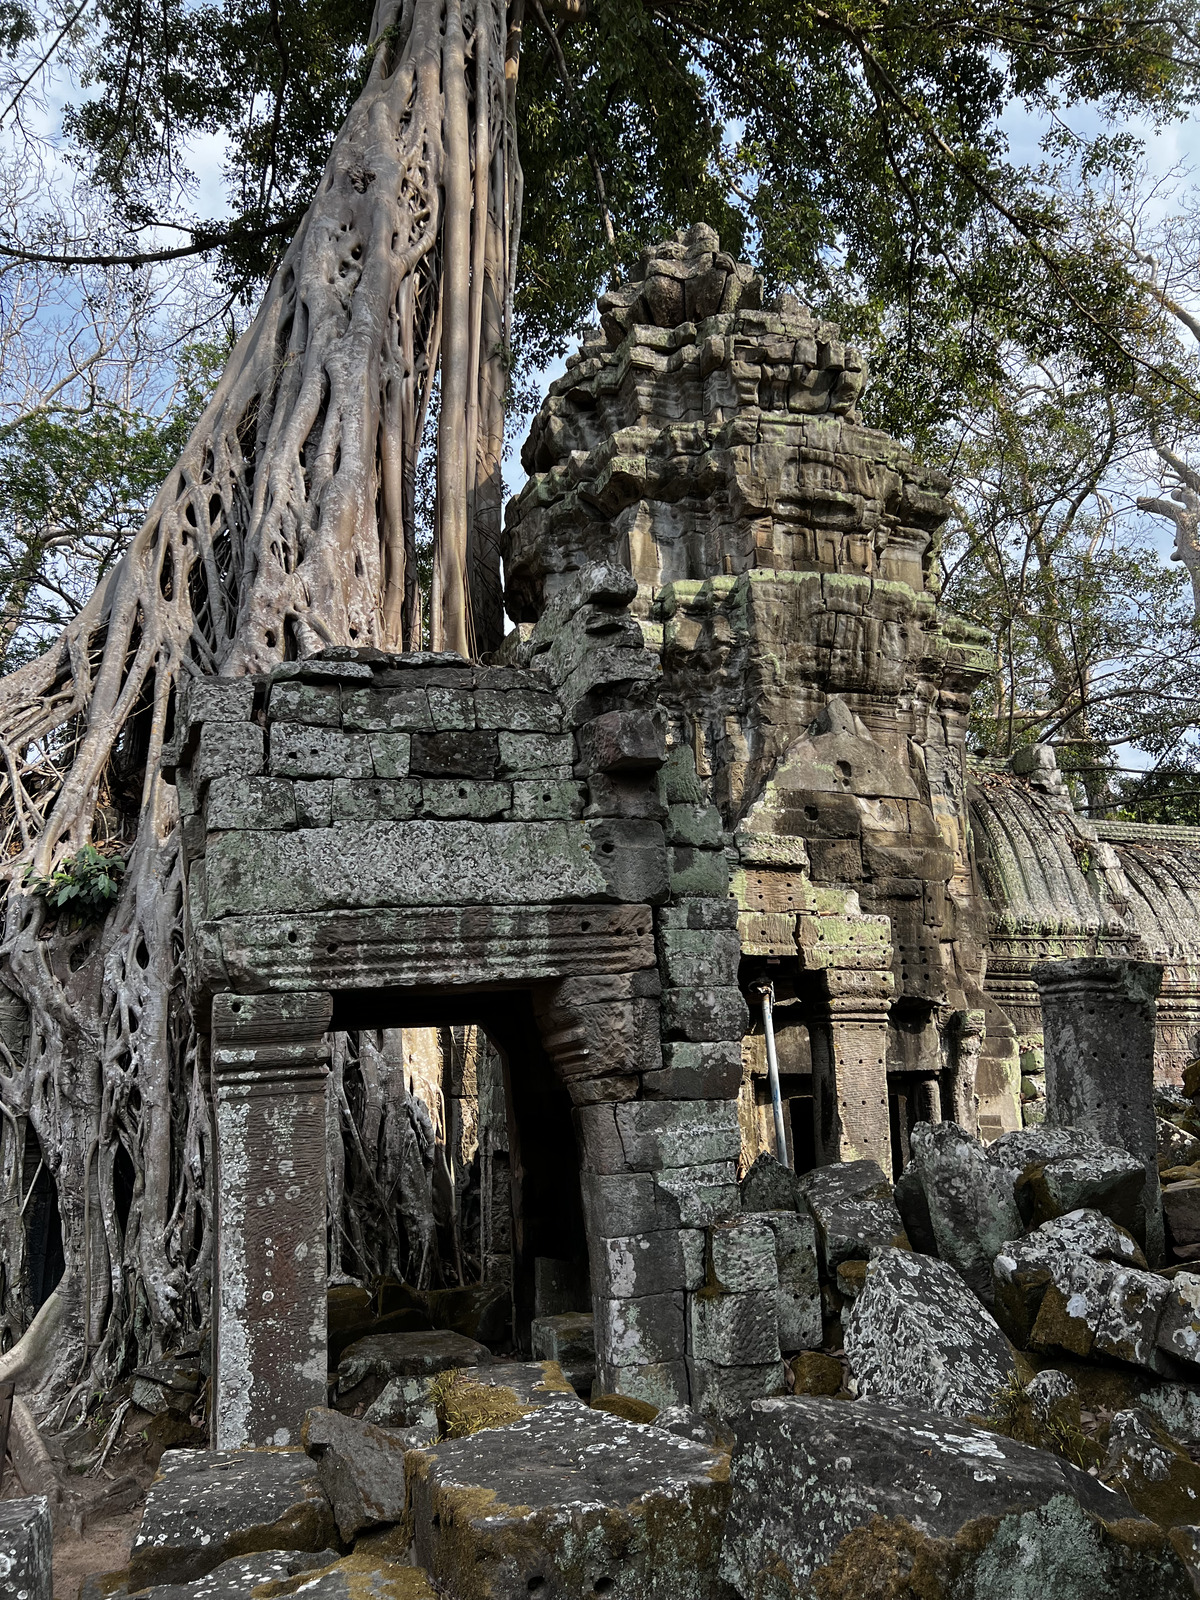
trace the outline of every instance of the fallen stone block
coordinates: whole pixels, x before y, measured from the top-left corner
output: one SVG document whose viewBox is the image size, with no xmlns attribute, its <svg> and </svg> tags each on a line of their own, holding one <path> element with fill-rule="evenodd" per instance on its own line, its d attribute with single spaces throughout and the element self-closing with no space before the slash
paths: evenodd
<svg viewBox="0 0 1200 1600">
<path fill-rule="evenodd" d="M 344 1350 L 337 1368 L 339 1396 L 345 1396 L 371 1377 L 382 1380 L 380 1388 L 394 1377 L 428 1376 L 447 1369 L 477 1365 L 491 1360 L 491 1353 L 484 1344 L 444 1329 L 431 1332 L 397 1332 L 370 1335 L 355 1342 Z"/>
<path fill-rule="evenodd" d="M 637 1425 L 588 1408 L 549 1407 L 510 1426 L 413 1452 L 409 1459 L 416 1560 L 457 1600 L 492 1600 L 541 1592 L 558 1600 L 578 1600 L 608 1593 L 646 1600 L 715 1600 L 724 1593 L 716 1572 L 728 1496 L 727 1459 L 723 1452 L 655 1427 Z"/>
<path fill-rule="evenodd" d="M 1048 1286 L 1057 1277 L 1065 1285 L 1069 1263 L 1085 1257 L 1144 1269 L 1146 1259 L 1132 1235 L 1098 1212 L 1081 1210 L 1043 1224 L 1024 1238 L 1005 1243 L 993 1262 L 994 1284 L 993 1307 L 998 1322 L 1019 1347 L 1027 1347 Z"/>
<path fill-rule="evenodd" d="M 908 1244 L 893 1196 L 892 1186 L 875 1161 L 863 1160 L 820 1167 L 799 1177 L 799 1189 L 815 1221 L 822 1276 L 831 1279 L 839 1262 L 852 1259 L 869 1259 L 873 1251 Z"/>
<path fill-rule="evenodd" d="M 989 1304 L 993 1290 L 992 1260 L 1004 1243 L 1022 1231 L 1010 1173 L 990 1161 L 982 1144 L 955 1123 L 920 1123 L 912 1130 L 910 1167 L 925 1199 L 924 1211 L 939 1257 L 951 1264 L 978 1297 Z"/>
<path fill-rule="evenodd" d="M 1176 1247 L 1188 1247 L 1200 1245 L 1200 1180 L 1189 1179 L 1184 1181 L 1164 1183 L 1162 1190 L 1164 1215 L 1170 1243 Z"/>
<path fill-rule="evenodd" d="M 1105 1482 L 1122 1491 L 1141 1515 L 1165 1528 L 1196 1525 L 1200 1520 L 1200 1468 L 1169 1434 L 1158 1419 L 1138 1408 L 1118 1412 L 1110 1422 L 1108 1456 L 1100 1472 Z"/>
<path fill-rule="evenodd" d="M 332 1510 L 321 1484 L 316 1463 L 300 1450 L 248 1451 L 172 1451 L 165 1452 L 150 1491 L 130 1556 L 130 1587 L 133 1592 L 159 1582 L 184 1582 L 206 1575 L 222 1562 L 236 1556 L 269 1550 L 320 1551 L 337 1543 L 337 1532 Z"/>
<path fill-rule="evenodd" d="M 422 1430 L 426 1439 L 436 1434 L 438 1425 L 435 1405 L 430 1395 L 435 1378 L 431 1376 L 413 1376 L 390 1379 L 379 1395 L 365 1410 L 361 1420 L 385 1428 Z"/>
<path fill-rule="evenodd" d="M 1010 1131 L 987 1147 L 987 1161 L 1012 1176 L 1015 1198 L 1027 1228 L 1080 1209 L 1096 1210 L 1132 1233 L 1145 1248 L 1145 1231 L 1142 1194 L 1146 1174 L 1144 1165 L 1127 1152 L 1079 1129 L 1042 1126 Z"/>
<path fill-rule="evenodd" d="M 865 1284 L 845 1320 L 845 1352 L 859 1398 L 891 1404 L 905 1404 L 951 1415 L 986 1414 L 996 1394 L 1012 1382 L 1017 1363 L 1015 1350 L 992 1316 L 947 1263 L 901 1250 L 886 1250 L 869 1265 Z"/>
<path fill-rule="evenodd" d="M 184 1583 L 155 1584 L 151 1589 L 138 1592 L 138 1600 L 245 1600 L 262 1585 L 278 1586 L 286 1593 L 292 1591 L 291 1579 L 303 1580 L 309 1574 L 315 1575 L 339 1560 L 339 1552 L 331 1548 L 320 1552 L 271 1551 L 233 1558 L 223 1562 L 206 1576 Z M 124 1584 L 114 1590 L 105 1582 L 96 1583 L 94 1600 L 123 1600 L 129 1592 Z M 79 1600 L 93 1600 L 82 1589 Z"/>
<path fill-rule="evenodd" d="M 798 1175 L 766 1152 L 759 1155 L 740 1182 L 741 1210 L 747 1213 L 786 1211 L 798 1211 L 804 1204 Z"/>
<path fill-rule="evenodd" d="M 1158 1349 L 1158 1328 L 1171 1291 L 1168 1283 L 1153 1273 L 1083 1256 L 1075 1261 L 1058 1263 L 1044 1295 L 1028 1341 L 1033 1349 L 1050 1351 L 1061 1350 L 1085 1359 L 1095 1356 L 1115 1357 L 1153 1372 L 1164 1371 L 1166 1365 Z"/>
<path fill-rule="evenodd" d="M 665 1408 L 658 1412 L 651 1425 L 698 1443 L 728 1452 L 732 1449 L 733 1436 L 729 1429 L 690 1407 L 679 1405 Z"/>
<path fill-rule="evenodd" d="M 15 1600 L 52 1600 L 52 1577 L 53 1527 L 49 1502 L 44 1496 L 0 1501 L 0 1593 Z"/>
<path fill-rule="evenodd" d="M 832 1396 L 842 1388 L 844 1374 L 841 1363 L 834 1358 L 816 1351 L 804 1351 L 792 1358 L 789 1363 L 794 1391 L 797 1395 Z"/>
<path fill-rule="evenodd" d="M 438 1600 L 427 1573 L 420 1568 L 398 1562 L 382 1561 L 371 1553 L 356 1551 L 297 1585 L 273 1592 L 278 1595 L 298 1593 L 305 1600 Z M 268 1600 L 272 1590 L 256 1591 L 256 1600 Z"/>
<path fill-rule="evenodd" d="M 1170 1289 L 1158 1324 L 1157 1341 L 1159 1348 L 1169 1356 L 1200 1367 L 1200 1275 L 1189 1272 L 1178 1272 L 1170 1281 Z"/>
<path fill-rule="evenodd" d="M 485 1368 L 458 1369 L 438 1376 L 431 1392 L 443 1436 L 450 1438 L 465 1437 L 484 1428 L 507 1426 L 511 1422 L 547 1407 L 567 1407 L 578 1409 L 584 1405 L 555 1361 L 533 1362 L 497 1362 Z"/>
<path fill-rule="evenodd" d="M 1200 1159 L 1200 1138 L 1177 1122 L 1160 1116 L 1156 1119 L 1157 1141 L 1157 1150 L 1160 1162 L 1170 1166 L 1190 1165 Z"/>
<path fill-rule="evenodd" d="M 342 1542 L 349 1544 L 366 1528 L 398 1522 L 404 1514 L 405 1500 L 404 1454 L 407 1447 L 425 1441 L 413 1430 L 391 1430 L 323 1408 L 314 1408 L 305 1415 L 301 1437 L 304 1448 L 318 1466 L 321 1484 L 331 1506 Z"/>
<path fill-rule="evenodd" d="M 596 1370 L 594 1314 L 590 1313 L 567 1313 L 534 1319 L 531 1325 L 532 1353 L 536 1359 L 556 1362 L 573 1388 L 583 1394 L 589 1392 Z"/>
<path fill-rule="evenodd" d="M 731 1469 L 731 1501 L 721 1562 L 721 1573 L 741 1597 L 775 1596 L 970 1595 L 973 1600 L 1182 1600 L 1193 1593 L 1185 1564 L 1164 1531 L 1137 1517 L 1127 1498 L 1055 1456 L 961 1421 L 906 1408 L 798 1396 L 755 1402 L 736 1423 L 738 1442 Z"/>
</svg>

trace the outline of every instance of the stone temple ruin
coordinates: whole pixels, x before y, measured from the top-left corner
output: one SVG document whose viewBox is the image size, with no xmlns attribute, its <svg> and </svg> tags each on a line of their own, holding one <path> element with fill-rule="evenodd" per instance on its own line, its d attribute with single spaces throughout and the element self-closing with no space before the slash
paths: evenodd
<svg viewBox="0 0 1200 1600">
<path fill-rule="evenodd" d="M 803 1576 L 830 1558 L 795 1507 L 777 1528 L 737 1477 L 743 1456 L 791 1485 L 826 1448 L 848 1464 L 888 1455 L 897 1483 L 916 1467 L 903 1427 L 851 1407 L 809 1418 L 826 1444 L 802 1447 L 786 1418 L 834 1391 L 966 1417 L 986 1410 L 1052 1305 L 1063 1323 L 1042 1348 L 1118 1357 L 1139 1374 L 1182 1379 L 1156 1413 L 1200 1441 L 1200 1346 L 1167 1276 L 1151 1066 L 1179 1111 L 1174 1158 L 1193 1160 L 1184 1068 L 1200 1051 L 1200 830 L 1089 823 L 1074 814 L 1049 750 L 1034 748 L 1003 769 L 967 751 L 970 697 L 993 667 L 989 638 L 939 605 L 933 568 L 948 484 L 858 417 L 865 361 L 788 295 L 764 308 L 759 280 L 701 227 L 646 254 L 636 278 L 600 301 L 600 322 L 551 389 L 522 452 L 528 483 L 508 508 L 505 577 L 512 630 L 492 660 L 334 648 L 256 679 L 194 681 L 180 703 L 166 772 L 179 791 L 188 864 L 188 975 L 216 1110 L 218 1236 L 210 1417 L 217 1451 L 307 1445 L 338 1519 L 318 1537 L 344 1549 L 361 1530 L 393 1525 L 452 1594 L 752 1595 L 772 1560 Z M 506 1450 L 564 1450 L 563 1435 L 621 1426 L 642 1493 L 672 1473 L 685 1521 L 663 1521 L 664 1577 L 636 1559 L 619 1583 L 533 1541 L 517 1555 L 474 1528 L 476 1577 L 460 1578 L 448 1533 L 455 1483 L 487 1484 L 501 1502 L 534 1494 L 487 1476 L 485 1433 L 410 1453 L 389 1504 L 386 1424 L 415 1425 L 437 1365 L 377 1370 L 328 1323 L 331 1247 L 327 1221 L 327 1083 L 340 1040 L 432 1029 L 483 1043 L 496 1101 L 467 1119 L 499 1117 L 507 1183 L 480 1192 L 507 1212 L 491 1246 L 478 1231 L 478 1276 L 511 1285 L 510 1352 L 553 1360 L 620 1408 L 564 1411 L 555 1381 L 494 1376 L 522 1399 Z M 1153 1283 L 1155 1325 L 1116 1330 L 1079 1311 L 1046 1252 L 1060 1244 L 1112 1288 L 1120 1272 Z M 1113 1512 L 1100 1485 L 1044 1452 L 1040 1478 L 1007 1437 L 985 1436 L 1025 1506 L 1064 1494 L 1089 1528 Z M 119 1593 L 201 1575 L 231 1543 L 185 1561 L 162 1492 Z M 1094 1570 L 1134 1573 L 1141 1593 L 1187 1594 L 1184 1557 L 1148 1543 Z M 697 1416 L 642 1448 L 639 1408 L 739 1421 L 732 1492 L 721 1432 Z M 790 1173 L 777 1163 L 763 995 L 769 994 Z M 343 1391 L 374 1382 L 365 1422 L 326 1409 L 332 1368 Z M 945 1474 L 982 1447 L 943 1415 Z M 869 1299 L 912 1365 L 865 1325 Z M 957 1338 L 920 1362 L 942 1313 Z M 179 1458 L 159 1481 L 176 1489 L 198 1467 Z"/>
</svg>

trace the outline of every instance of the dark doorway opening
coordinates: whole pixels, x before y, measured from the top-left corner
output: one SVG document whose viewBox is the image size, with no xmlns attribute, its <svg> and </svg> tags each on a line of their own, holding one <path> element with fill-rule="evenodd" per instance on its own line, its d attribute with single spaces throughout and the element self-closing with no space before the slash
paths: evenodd
<svg viewBox="0 0 1200 1600">
<path fill-rule="evenodd" d="M 453 1055 L 455 1030 L 482 1029 L 498 1054 L 503 1077 L 511 1225 L 512 1339 L 515 1350 L 528 1354 L 532 1318 L 568 1310 L 590 1310 L 588 1252 L 581 1200 L 578 1153 L 569 1097 L 542 1046 L 529 990 L 435 991 L 373 990 L 336 992 L 331 1030 L 362 1035 L 365 1030 L 437 1029 Z M 493 1175 L 480 1173 L 478 1205 L 494 1204 Z"/>
</svg>

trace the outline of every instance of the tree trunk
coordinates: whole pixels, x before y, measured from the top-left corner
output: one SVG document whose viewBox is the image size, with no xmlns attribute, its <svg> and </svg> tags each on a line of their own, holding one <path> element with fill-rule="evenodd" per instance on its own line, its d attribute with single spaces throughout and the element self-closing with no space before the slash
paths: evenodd
<svg viewBox="0 0 1200 1600">
<path fill-rule="evenodd" d="M 334 144 L 318 193 L 203 416 L 125 557 L 47 654 L 0 682 L 0 819 L 9 889 L 0 976 L 29 1006 L 28 1046 L 0 1055 L 0 1230 L 13 1233 L 25 1124 L 32 1124 L 58 1187 L 67 1262 L 58 1355 L 41 1403 L 190 1341 L 208 1321 L 212 1251 L 211 1128 L 183 979 L 182 879 L 175 794 L 158 776 L 178 675 L 254 673 L 335 644 L 418 650 L 423 644 L 414 537 L 416 461 L 439 362 L 435 579 L 429 628 L 435 646 L 476 654 L 499 643 L 499 469 L 520 180 L 512 125 L 521 16 L 495 0 L 379 0 L 367 83 Z M 129 855 L 118 901 L 101 924 L 70 928 L 22 883 L 27 866 L 39 875 L 91 840 Z M 31 1314 L 20 1281 L 8 1281 L 0 1316 L 15 1334 Z"/>
</svg>

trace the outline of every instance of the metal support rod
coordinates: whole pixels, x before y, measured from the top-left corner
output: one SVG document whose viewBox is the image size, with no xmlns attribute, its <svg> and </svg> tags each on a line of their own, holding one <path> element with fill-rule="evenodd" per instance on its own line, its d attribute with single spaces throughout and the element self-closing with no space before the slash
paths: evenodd
<svg viewBox="0 0 1200 1600">
<path fill-rule="evenodd" d="M 773 1021 L 774 990 L 772 984 L 765 984 L 761 990 L 761 998 L 768 1071 L 768 1080 L 771 1093 L 778 1161 L 785 1166 L 790 1166 L 787 1143 Z"/>
</svg>

